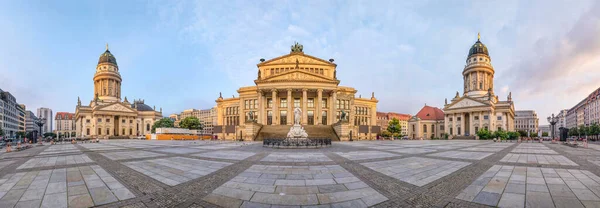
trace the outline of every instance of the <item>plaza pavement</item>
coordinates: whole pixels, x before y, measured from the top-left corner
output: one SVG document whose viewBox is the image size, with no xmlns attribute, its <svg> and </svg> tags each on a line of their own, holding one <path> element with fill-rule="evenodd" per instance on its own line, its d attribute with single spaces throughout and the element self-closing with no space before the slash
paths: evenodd
<svg viewBox="0 0 600 208">
<path fill-rule="evenodd" d="M 0 150 L 0 207 L 227 207 L 442 207 L 600 207 L 600 145 L 592 144 L 586 149 L 546 143 L 496 143 L 488 141 L 371 141 L 335 142 L 332 147 L 316 149 L 267 149 L 257 142 L 112 140 L 96 143 L 44 145 L 19 152 L 5 153 L 4 149 Z"/>
</svg>

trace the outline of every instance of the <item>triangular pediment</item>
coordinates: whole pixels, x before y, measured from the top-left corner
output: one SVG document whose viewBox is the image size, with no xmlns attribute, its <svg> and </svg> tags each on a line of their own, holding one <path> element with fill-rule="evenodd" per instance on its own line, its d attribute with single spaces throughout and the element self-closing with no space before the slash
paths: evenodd
<svg viewBox="0 0 600 208">
<path fill-rule="evenodd" d="M 279 65 L 280 64 L 296 64 L 300 65 L 305 64 L 328 65 L 333 66 L 337 66 L 333 63 L 325 60 L 312 56 L 302 53 L 291 53 L 286 55 L 274 58 L 263 62 L 258 64 L 257 66 Z"/>
<path fill-rule="evenodd" d="M 445 110 L 458 109 L 472 107 L 485 107 L 490 105 L 477 100 L 469 98 L 470 97 L 463 97 L 459 99 L 455 101 L 454 101 L 447 106 L 446 105 Z"/>
<path fill-rule="evenodd" d="M 103 106 L 95 110 L 96 111 L 105 111 L 120 112 L 133 113 L 136 111 L 132 109 L 132 108 L 121 103 L 113 103 L 115 104 L 110 104 L 106 106 Z"/>
<path fill-rule="evenodd" d="M 260 81 L 263 82 L 267 82 L 288 81 L 309 81 L 316 82 L 314 81 L 327 82 L 335 82 L 335 81 L 323 76 L 317 75 L 319 74 L 314 74 L 299 70 L 295 70 L 276 75 Z"/>
</svg>

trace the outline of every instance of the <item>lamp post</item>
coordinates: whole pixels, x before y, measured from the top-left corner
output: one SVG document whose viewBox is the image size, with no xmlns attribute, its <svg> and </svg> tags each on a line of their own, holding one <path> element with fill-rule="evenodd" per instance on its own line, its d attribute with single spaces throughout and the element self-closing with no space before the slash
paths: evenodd
<svg viewBox="0 0 600 208">
<path fill-rule="evenodd" d="M 550 115 L 552 116 L 547 117 L 547 119 L 549 123 L 551 126 L 551 138 L 554 139 L 554 134 L 555 126 L 558 121 L 559 118 L 554 116 L 554 114 Z"/>
<path fill-rule="evenodd" d="M 45 125 L 46 121 L 46 120 L 42 118 L 39 118 L 35 120 L 34 123 L 39 126 L 40 137 L 41 136 L 43 136 L 42 127 Z M 37 142 L 37 137 L 35 137 L 33 143 L 37 143 L 38 141 Z"/>
</svg>

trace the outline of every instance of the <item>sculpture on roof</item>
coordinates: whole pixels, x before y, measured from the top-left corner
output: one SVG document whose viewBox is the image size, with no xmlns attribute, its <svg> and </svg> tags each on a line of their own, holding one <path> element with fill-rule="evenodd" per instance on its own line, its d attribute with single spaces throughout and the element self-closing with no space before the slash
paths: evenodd
<svg viewBox="0 0 600 208">
<path fill-rule="evenodd" d="M 295 42 L 295 44 L 291 46 L 291 52 L 302 52 L 303 50 L 303 45 L 302 45 L 297 42 Z"/>
</svg>

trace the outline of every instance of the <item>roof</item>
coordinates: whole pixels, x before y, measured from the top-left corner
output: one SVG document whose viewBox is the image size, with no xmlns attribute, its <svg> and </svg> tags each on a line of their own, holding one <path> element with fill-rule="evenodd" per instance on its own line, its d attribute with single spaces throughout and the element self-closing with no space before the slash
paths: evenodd
<svg viewBox="0 0 600 208">
<path fill-rule="evenodd" d="M 406 121 L 410 119 L 411 115 L 409 114 L 404 114 L 392 112 L 384 113 L 386 112 L 377 112 L 377 117 L 386 117 L 388 119 L 396 118 L 400 120 L 406 120 Z"/>
<path fill-rule="evenodd" d="M 439 108 L 425 105 L 417 114 L 416 117 L 420 118 L 422 120 L 444 120 L 444 112 L 440 109 Z"/>
<path fill-rule="evenodd" d="M 468 57 L 475 54 L 484 54 L 488 56 L 489 56 L 488 50 L 486 46 L 481 42 L 479 38 L 478 39 L 473 45 L 470 49 L 469 52 Z"/>
<path fill-rule="evenodd" d="M 75 113 L 74 115 L 74 113 L 64 112 L 57 112 L 55 118 L 55 120 L 74 120 Z"/>
<path fill-rule="evenodd" d="M 151 107 L 143 103 L 133 103 L 135 104 L 131 104 L 131 107 L 139 111 L 153 111 L 155 110 Z"/>
<path fill-rule="evenodd" d="M 105 52 L 104 53 L 100 55 L 99 59 L 98 64 L 105 63 L 111 63 L 115 65 L 117 65 L 116 59 L 112 53 L 107 48 Z"/>
</svg>

